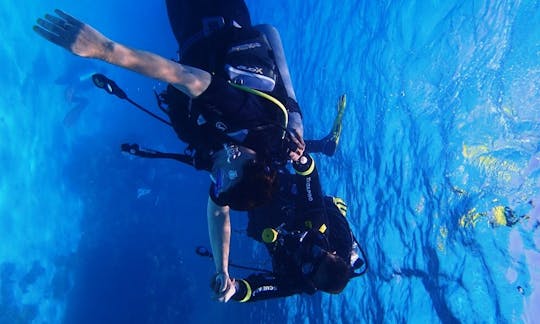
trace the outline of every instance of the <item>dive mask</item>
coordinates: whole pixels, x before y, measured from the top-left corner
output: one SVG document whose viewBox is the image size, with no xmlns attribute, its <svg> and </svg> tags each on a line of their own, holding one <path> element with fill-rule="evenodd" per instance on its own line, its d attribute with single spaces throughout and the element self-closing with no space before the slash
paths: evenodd
<svg viewBox="0 0 540 324">
<path fill-rule="evenodd" d="M 210 176 L 211 179 L 214 184 L 214 193 L 215 197 L 220 197 L 218 196 L 232 187 L 242 178 L 244 166 L 248 163 L 254 162 L 256 157 L 256 152 L 246 147 L 235 145 L 237 144 L 224 144 L 224 148 L 213 155 L 213 165 Z"/>
</svg>

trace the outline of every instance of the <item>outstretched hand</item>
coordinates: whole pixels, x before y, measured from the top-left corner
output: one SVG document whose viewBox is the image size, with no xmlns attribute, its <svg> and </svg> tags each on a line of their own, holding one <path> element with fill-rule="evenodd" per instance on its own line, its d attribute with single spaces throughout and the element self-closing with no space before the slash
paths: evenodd
<svg viewBox="0 0 540 324">
<path fill-rule="evenodd" d="M 86 24 L 58 9 L 54 10 L 57 16 L 46 14 L 44 19 L 39 18 L 36 25 L 33 26 L 33 30 L 41 36 L 51 42 L 69 51 L 78 56 L 92 58 L 106 59 L 106 54 L 108 49 L 113 46 L 113 42 L 92 27 Z"/>
<path fill-rule="evenodd" d="M 301 135 L 299 135 L 297 131 L 293 129 L 293 130 L 288 132 L 290 132 L 290 138 L 292 142 L 294 149 L 290 149 L 289 154 L 289 156 L 292 161 L 296 161 L 300 159 L 302 156 L 305 150 L 305 143 Z"/>
<path fill-rule="evenodd" d="M 226 274 L 222 273 L 218 273 L 212 278 L 211 287 L 214 292 L 214 297 L 217 301 L 225 303 L 229 301 L 232 296 L 236 293 L 235 280 L 231 278 Z"/>
</svg>

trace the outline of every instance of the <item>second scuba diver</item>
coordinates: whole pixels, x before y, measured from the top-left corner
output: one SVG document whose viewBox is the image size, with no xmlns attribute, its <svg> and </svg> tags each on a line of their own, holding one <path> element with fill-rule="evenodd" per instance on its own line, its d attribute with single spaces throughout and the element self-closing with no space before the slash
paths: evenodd
<svg viewBox="0 0 540 324">
<path fill-rule="evenodd" d="M 307 152 L 301 159 L 293 164 L 295 174 L 285 173 L 280 174 L 280 189 L 270 203 L 248 212 L 249 219 L 247 231 L 248 236 L 260 242 L 264 243 L 272 259 L 272 272 L 259 272 L 242 279 L 232 279 L 233 284 L 224 293 L 215 287 L 216 296 L 219 301 L 226 302 L 231 299 L 241 302 L 249 302 L 293 295 L 302 293 L 313 294 L 318 291 L 336 294 L 343 290 L 351 278 L 361 275 L 367 271 L 367 258 L 352 233 L 346 217 L 347 207 L 342 199 L 323 196 L 316 166 L 314 161 Z"/>
</svg>

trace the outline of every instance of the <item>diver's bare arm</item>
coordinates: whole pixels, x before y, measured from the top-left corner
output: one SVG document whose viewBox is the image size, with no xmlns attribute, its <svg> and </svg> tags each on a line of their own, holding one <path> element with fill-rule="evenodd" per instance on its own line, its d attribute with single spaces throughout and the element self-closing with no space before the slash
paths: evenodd
<svg viewBox="0 0 540 324">
<path fill-rule="evenodd" d="M 37 19 L 37 25 L 33 28 L 40 36 L 80 57 L 93 58 L 105 61 L 111 64 L 131 70 L 146 76 L 170 83 L 190 97 L 196 97 L 206 90 L 211 81 L 210 73 L 193 67 L 182 65 L 149 52 L 133 49 L 111 40 L 92 27 L 58 9 L 54 11 L 57 16 L 47 14 L 44 19 Z"/>
<path fill-rule="evenodd" d="M 228 270 L 229 260 L 230 239 L 231 235 L 230 214 L 230 210 L 228 206 L 217 206 L 209 196 L 207 210 L 208 226 L 211 245 L 216 270 L 216 274 L 212 281 L 211 287 L 214 292 L 214 298 L 220 302 L 228 302 L 230 298 L 236 293 L 235 279 L 230 278 Z"/>
<path fill-rule="evenodd" d="M 304 131 L 303 124 L 301 114 L 297 112 L 288 112 L 288 121 L 289 119 L 288 128 L 290 130 L 294 130 L 302 139 L 304 135 Z"/>
<path fill-rule="evenodd" d="M 208 228 L 212 251 L 213 253 L 213 257 L 217 273 L 222 273 L 229 277 L 228 268 L 231 232 L 230 215 L 230 210 L 228 206 L 219 206 L 214 203 L 211 198 L 208 198 L 207 213 Z"/>
<path fill-rule="evenodd" d="M 148 52 L 132 49 L 117 43 L 113 43 L 112 50 L 107 53 L 106 61 L 112 64 L 120 66 L 134 71 L 149 77 L 157 79 L 171 84 L 189 96 L 195 98 L 202 94 L 208 87 L 211 81 L 211 74 L 200 69 L 180 64 Z"/>
</svg>

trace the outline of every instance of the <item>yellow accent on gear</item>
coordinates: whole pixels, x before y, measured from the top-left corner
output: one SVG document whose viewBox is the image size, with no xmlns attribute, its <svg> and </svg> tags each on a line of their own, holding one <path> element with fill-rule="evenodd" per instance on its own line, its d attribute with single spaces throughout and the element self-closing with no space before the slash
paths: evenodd
<svg viewBox="0 0 540 324">
<path fill-rule="evenodd" d="M 242 279 L 239 280 L 245 283 L 247 292 L 243 299 L 240 300 L 241 303 L 249 301 L 249 300 L 251 297 L 252 291 L 251 287 L 248 282 Z"/>
<path fill-rule="evenodd" d="M 344 113 L 346 106 L 346 94 L 344 94 L 339 97 L 337 105 L 337 109 L 338 111 L 335 119 L 334 122 L 331 133 L 332 133 L 332 140 L 335 141 L 336 145 L 338 144 L 342 129 L 342 121 L 344 114 Z"/>
<path fill-rule="evenodd" d="M 338 197 L 332 197 L 333 202 L 334 204 L 339 210 L 342 215 L 342 216 L 346 217 L 348 208 L 344 200 Z"/>
<path fill-rule="evenodd" d="M 311 174 L 314 171 L 315 167 L 315 160 L 311 159 L 312 162 L 310 166 L 307 170 L 302 172 L 295 170 L 296 173 L 302 176 L 306 176 Z"/>
<path fill-rule="evenodd" d="M 271 243 L 275 242 L 278 236 L 278 232 L 275 229 L 271 228 L 265 228 L 262 233 L 262 238 L 263 242 L 267 243 Z"/>
<path fill-rule="evenodd" d="M 282 139 L 285 137 L 286 131 L 288 124 L 288 112 L 286 108 L 279 100 L 272 96 L 268 94 L 261 91 L 240 85 L 233 83 L 229 81 L 229 84 L 236 88 L 249 93 L 256 95 L 265 99 L 273 103 L 279 108 L 280 108 L 283 113 L 283 130 Z"/>
<path fill-rule="evenodd" d="M 322 224 L 319 228 L 320 229 L 318 229 L 320 233 L 324 234 L 326 232 L 327 228 L 326 224 Z"/>
</svg>

